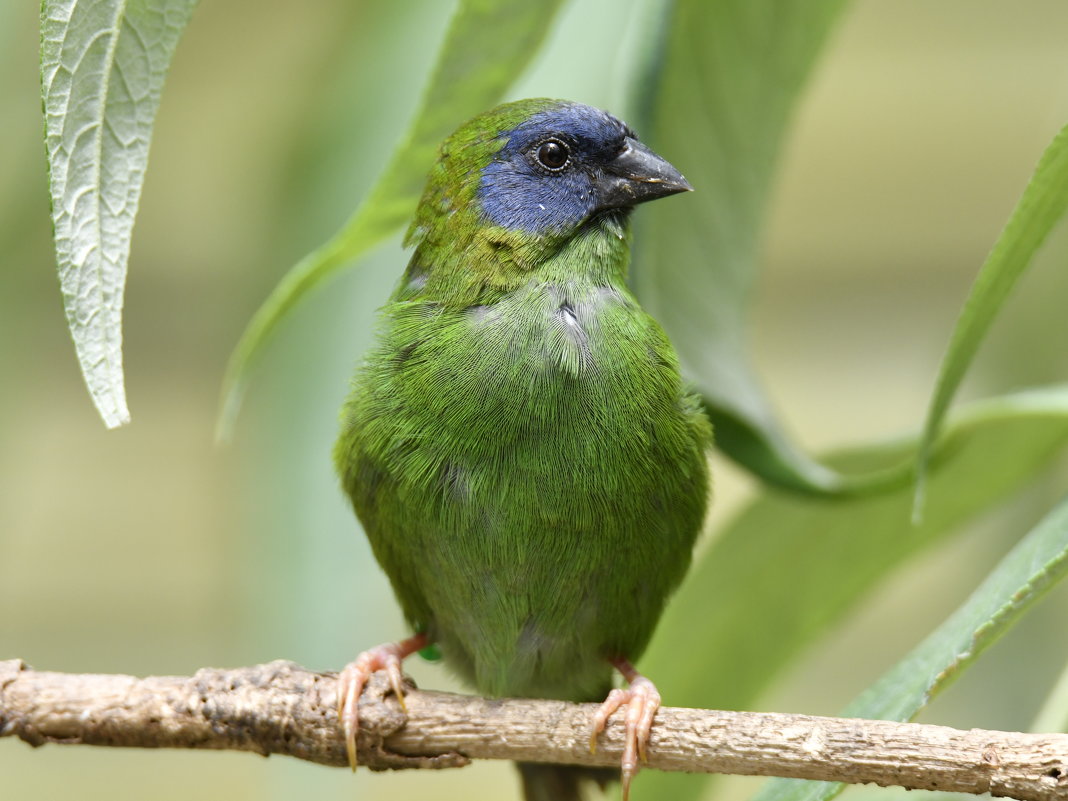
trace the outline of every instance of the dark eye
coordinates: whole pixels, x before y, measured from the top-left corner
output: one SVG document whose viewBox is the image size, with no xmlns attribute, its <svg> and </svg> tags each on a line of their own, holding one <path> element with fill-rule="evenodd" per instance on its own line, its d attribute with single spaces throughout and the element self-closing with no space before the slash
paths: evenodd
<svg viewBox="0 0 1068 801">
<path fill-rule="evenodd" d="M 570 152 L 566 144 L 554 139 L 543 142 L 537 150 L 537 158 L 540 164 L 544 167 L 551 170 L 560 170 L 568 163 Z"/>
</svg>

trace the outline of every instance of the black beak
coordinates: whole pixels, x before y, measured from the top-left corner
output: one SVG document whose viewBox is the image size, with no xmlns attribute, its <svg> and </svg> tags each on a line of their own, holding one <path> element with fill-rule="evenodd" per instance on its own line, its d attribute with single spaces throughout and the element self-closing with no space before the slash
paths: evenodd
<svg viewBox="0 0 1068 801">
<path fill-rule="evenodd" d="M 595 180 L 595 189 L 598 210 L 620 208 L 686 191 L 693 190 L 682 174 L 669 163 L 636 139 L 627 136 L 625 140 L 625 149 L 615 158 L 605 166 L 604 174 Z"/>
</svg>

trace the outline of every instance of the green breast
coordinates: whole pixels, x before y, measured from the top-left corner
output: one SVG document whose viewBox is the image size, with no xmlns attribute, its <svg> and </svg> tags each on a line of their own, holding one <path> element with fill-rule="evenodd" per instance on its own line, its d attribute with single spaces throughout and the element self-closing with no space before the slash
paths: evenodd
<svg viewBox="0 0 1068 801">
<path fill-rule="evenodd" d="M 388 307 L 380 346 L 370 357 L 347 406 L 336 456 L 346 489 L 409 619 L 441 643 L 444 655 L 484 693 L 584 699 L 599 697 L 608 683 L 607 656 L 638 658 L 668 595 L 684 574 L 705 510 L 708 480 L 704 452 L 711 436 L 708 423 L 681 386 L 676 359 L 661 329 L 621 286 L 595 281 L 533 279 L 488 305 L 452 311 L 429 301 L 397 302 Z"/>
</svg>

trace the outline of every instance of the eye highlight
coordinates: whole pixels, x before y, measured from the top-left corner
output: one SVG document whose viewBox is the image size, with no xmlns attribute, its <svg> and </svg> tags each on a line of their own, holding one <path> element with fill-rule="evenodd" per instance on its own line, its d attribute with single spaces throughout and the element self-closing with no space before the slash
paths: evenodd
<svg viewBox="0 0 1068 801">
<path fill-rule="evenodd" d="M 570 148 L 564 143 L 557 139 L 549 139 L 540 144 L 536 152 L 536 158 L 541 166 L 552 171 L 562 170 L 569 163 L 570 155 Z"/>
</svg>

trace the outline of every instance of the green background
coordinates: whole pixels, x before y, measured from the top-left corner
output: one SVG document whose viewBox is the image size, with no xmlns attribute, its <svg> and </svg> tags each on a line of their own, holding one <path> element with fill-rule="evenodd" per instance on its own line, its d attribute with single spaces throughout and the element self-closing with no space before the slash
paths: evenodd
<svg viewBox="0 0 1068 801">
<path fill-rule="evenodd" d="M 201 4 L 178 49 L 160 110 L 132 252 L 125 329 L 131 427 L 107 434 L 86 395 L 65 327 L 53 266 L 37 72 L 37 9 L 24 2 L 0 7 L 0 253 L 0 519 L 0 658 L 21 657 L 39 669 L 150 674 L 289 658 L 318 669 L 337 668 L 363 648 L 404 631 L 387 587 L 335 485 L 328 456 L 350 371 L 369 341 L 373 316 L 405 262 L 396 240 L 297 309 L 258 366 L 233 443 L 216 448 L 211 434 L 224 362 L 248 318 L 288 266 L 334 231 L 365 192 L 405 129 L 453 4 L 326 1 L 301 5 L 220 0 Z M 833 35 L 800 104 L 774 195 L 753 321 L 756 360 L 770 392 L 799 440 L 813 452 L 915 430 L 922 420 L 940 356 L 967 288 L 1047 143 L 1068 117 L 1068 7 L 1056 1 L 869 2 L 854 3 Z M 0 777 L 10 798 L 223 798 L 515 797 L 511 767 L 489 763 L 450 773 L 370 775 L 232 753 L 148 753 L 28 746 L 6 739 L 0 746 Z M 1035 485 L 1009 509 L 905 566 L 760 702 L 761 709 L 832 714 L 945 617 L 1059 493 L 1054 482 Z M 966 727 L 1025 728 L 1068 651 L 1062 631 L 1068 593 L 1063 586 L 922 715 L 922 720 Z M 1058 232 L 998 322 L 965 386 L 972 398 L 1068 376 L 1067 235 Z M 578 0 L 564 10 L 543 53 L 510 96 L 551 95 L 619 109 L 626 95 L 627 66 L 616 54 L 616 42 L 636 38 L 645 3 Z M 724 524 L 755 493 L 751 479 L 717 458 L 714 527 Z M 413 661 L 412 672 L 423 687 L 455 686 L 440 668 Z M 717 787 L 716 798 L 746 796 L 759 780 L 735 778 Z"/>
</svg>

